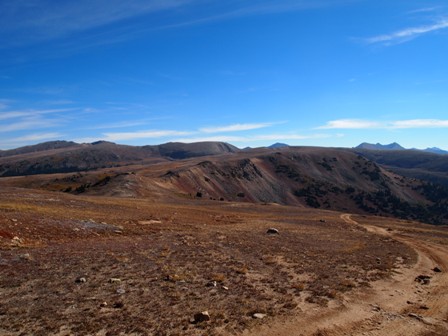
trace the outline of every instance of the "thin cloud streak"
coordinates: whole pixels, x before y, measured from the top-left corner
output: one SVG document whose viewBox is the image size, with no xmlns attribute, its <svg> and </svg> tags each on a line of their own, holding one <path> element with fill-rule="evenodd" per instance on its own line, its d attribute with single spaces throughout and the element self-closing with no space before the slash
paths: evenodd
<svg viewBox="0 0 448 336">
<path fill-rule="evenodd" d="M 250 1 L 236 1 L 217 5 L 211 0 L 129 0 L 125 2 L 118 0 L 79 0 L 75 2 L 58 2 L 49 4 L 49 0 L 37 0 L 31 3 L 14 1 L 0 5 L 0 39 L 5 40 L 5 45 L 16 46 L 55 39 L 107 26 L 108 32 L 94 31 L 95 40 L 90 47 L 97 45 L 119 43 L 151 31 L 185 27 L 249 16 L 270 14 L 291 11 L 296 11 L 342 4 L 355 0 L 317 0 L 313 1 L 303 0 L 285 0 L 277 2 L 272 2 L 264 0 Z M 145 24 L 131 25 L 126 23 L 121 27 L 109 27 L 113 24 L 135 18 L 164 13 L 171 15 L 172 22 L 164 25 L 157 25 L 155 20 L 147 19 Z M 207 7 L 213 11 L 209 15 L 186 20 L 178 14 L 187 12 L 196 13 Z M 13 39 L 9 38 L 12 34 L 18 38 Z"/>
<path fill-rule="evenodd" d="M 391 128 L 401 129 L 418 128 L 447 128 L 448 126 L 448 120 L 430 119 L 414 119 L 412 120 L 408 120 L 396 121 L 391 123 Z"/>
<path fill-rule="evenodd" d="M 259 134 L 261 135 L 249 136 L 238 136 L 220 135 L 205 137 L 198 137 L 176 138 L 171 141 L 178 142 L 190 143 L 199 142 L 214 141 L 223 142 L 239 142 L 246 143 L 262 141 L 277 141 L 296 140 L 319 139 L 328 138 L 332 135 L 324 134 L 305 135 L 293 134 Z"/>
<path fill-rule="evenodd" d="M 35 134 L 31 134 L 24 136 L 13 138 L 6 140 L 1 140 L 2 149 L 16 148 L 27 145 L 31 142 L 41 142 L 54 140 L 59 139 L 63 139 L 64 135 L 60 133 L 39 133 Z"/>
<path fill-rule="evenodd" d="M 58 113 L 68 112 L 76 110 L 77 109 L 72 108 L 69 108 L 65 109 L 53 109 L 31 110 L 24 110 L 12 111 L 0 112 L 0 120 L 14 119 L 16 118 L 35 117 L 39 115 Z"/>
<path fill-rule="evenodd" d="M 60 125 L 60 121 L 56 120 L 46 120 L 33 118 L 29 118 L 22 121 L 17 122 L 6 125 L 0 125 L 0 132 L 9 132 L 27 130 L 43 129 L 48 128 L 52 128 Z"/>
<path fill-rule="evenodd" d="M 404 129 L 419 128 L 423 129 L 428 128 L 448 128 L 448 120 L 434 119 L 418 119 L 402 120 L 382 122 L 367 120 L 340 119 L 327 122 L 325 125 L 317 127 L 316 129 Z"/>
<path fill-rule="evenodd" d="M 147 131 L 127 132 L 107 133 L 103 133 L 104 137 L 101 137 L 102 140 L 111 141 L 136 140 L 137 139 L 163 138 L 173 136 L 183 136 L 191 134 L 191 132 L 187 132 L 171 130 L 149 130 Z"/>
<path fill-rule="evenodd" d="M 327 122 L 327 124 L 322 126 L 317 127 L 316 129 L 362 129 L 377 128 L 381 127 L 381 124 L 377 122 L 365 120 L 353 119 L 342 119 L 338 120 L 335 120 Z"/>
<path fill-rule="evenodd" d="M 213 133 L 230 132 L 234 132 L 252 130 L 264 128 L 272 126 L 275 123 L 251 123 L 247 124 L 235 124 L 226 126 L 210 127 L 200 128 L 199 131 L 205 133 Z"/>
<path fill-rule="evenodd" d="M 147 124 L 147 122 L 141 121 L 122 121 L 124 122 L 120 122 L 108 124 L 103 124 L 91 127 L 88 127 L 84 129 L 93 130 L 108 129 L 125 128 L 130 127 L 141 126 Z"/>
<path fill-rule="evenodd" d="M 381 35 L 372 37 L 365 40 L 368 44 L 375 44 L 382 43 L 386 44 L 397 43 L 408 41 L 413 39 L 424 34 L 437 31 L 448 28 L 448 19 L 443 19 L 437 23 L 430 25 L 416 27 L 412 27 L 408 28 L 389 34 Z"/>
</svg>

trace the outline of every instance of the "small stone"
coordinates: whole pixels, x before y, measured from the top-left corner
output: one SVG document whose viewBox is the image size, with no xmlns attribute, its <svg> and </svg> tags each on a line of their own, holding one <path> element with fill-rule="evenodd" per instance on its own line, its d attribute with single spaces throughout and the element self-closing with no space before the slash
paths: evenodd
<svg viewBox="0 0 448 336">
<path fill-rule="evenodd" d="M 373 305 L 372 308 L 373 311 L 377 312 L 381 311 L 381 308 L 377 305 Z"/>
<path fill-rule="evenodd" d="M 439 273 L 443 271 L 437 266 L 433 268 L 433 271 L 437 273 Z"/>
<path fill-rule="evenodd" d="M 230 289 L 226 286 L 222 286 L 221 288 L 226 291 L 227 291 Z"/>
<path fill-rule="evenodd" d="M 112 307 L 116 309 L 119 309 L 124 307 L 124 303 L 120 302 L 115 302 L 117 303 L 114 303 Z"/>
<path fill-rule="evenodd" d="M 194 316 L 192 324 L 193 323 L 198 323 L 205 322 L 210 320 L 210 316 L 208 312 L 209 311 L 202 311 L 204 312 L 196 313 Z"/>
<path fill-rule="evenodd" d="M 119 278 L 110 278 L 109 281 L 109 283 L 121 283 L 121 279 Z"/>
<path fill-rule="evenodd" d="M 217 287 L 217 282 L 215 281 L 211 281 L 207 283 L 206 286 L 209 287 Z"/>
<path fill-rule="evenodd" d="M 32 258 L 30 254 L 28 253 L 23 253 L 25 254 L 21 254 L 19 257 L 20 259 L 28 261 L 32 260 Z"/>
<path fill-rule="evenodd" d="M 270 235 L 277 235 L 279 234 L 279 230 L 275 228 L 269 228 L 266 233 Z"/>
<path fill-rule="evenodd" d="M 419 315 L 414 313 L 409 313 L 408 316 L 412 318 L 414 318 L 420 321 L 422 320 L 422 316 Z"/>
<path fill-rule="evenodd" d="M 430 283 L 431 276 L 425 275 L 420 275 L 415 278 L 415 281 L 420 283 L 421 284 L 426 285 Z"/>
<path fill-rule="evenodd" d="M 84 283 L 86 282 L 86 278 L 84 277 L 79 277 L 74 281 L 77 283 Z"/>
<path fill-rule="evenodd" d="M 23 239 L 20 238 L 16 236 L 11 239 L 11 245 L 14 246 L 18 246 L 16 247 L 22 246 L 24 242 Z"/>
<path fill-rule="evenodd" d="M 420 304 L 419 309 L 425 310 L 429 310 L 429 307 L 425 305 L 421 305 Z"/>
<path fill-rule="evenodd" d="M 122 288 L 120 288 L 116 290 L 116 293 L 121 295 L 127 292 Z"/>
<path fill-rule="evenodd" d="M 266 317 L 268 315 L 261 313 L 255 313 L 251 316 L 255 319 L 262 319 Z"/>
<path fill-rule="evenodd" d="M 100 306 L 102 308 L 107 307 L 108 306 L 107 301 L 106 303 L 105 301 L 101 303 Z"/>
</svg>

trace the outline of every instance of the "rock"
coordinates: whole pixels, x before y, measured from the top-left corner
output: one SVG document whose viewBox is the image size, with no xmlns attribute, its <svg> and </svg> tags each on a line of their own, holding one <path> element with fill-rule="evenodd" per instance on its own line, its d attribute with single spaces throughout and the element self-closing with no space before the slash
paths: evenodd
<svg viewBox="0 0 448 336">
<path fill-rule="evenodd" d="M 268 315 L 261 313 L 255 313 L 251 316 L 255 319 L 262 319 L 266 317 Z"/>
<path fill-rule="evenodd" d="M 25 254 L 21 254 L 19 257 L 20 259 L 28 261 L 32 260 L 32 258 L 30 254 L 28 253 L 23 253 Z"/>
<path fill-rule="evenodd" d="M 420 275 L 415 278 L 415 281 L 420 283 L 421 284 L 426 285 L 430 283 L 431 276 L 425 275 Z"/>
<path fill-rule="evenodd" d="M 425 310 L 429 310 L 429 307 L 425 305 L 421 305 L 420 304 L 419 309 Z"/>
<path fill-rule="evenodd" d="M 207 283 L 206 286 L 209 287 L 217 287 L 217 282 L 215 281 L 211 281 Z"/>
<path fill-rule="evenodd" d="M 377 305 L 372 305 L 372 310 L 376 312 L 377 312 L 381 311 L 381 307 L 380 307 Z"/>
<path fill-rule="evenodd" d="M 409 313 L 408 316 L 412 318 L 414 318 L 420 321 L 422 320 L 422 316 L 419 315 L 414 313 Z"/>
<path fill-rule="evenodd" d="M 270 235 L 277 235 L 279 234 L 279 230 L 275 228 L 269 228 L 266 233 Z"/>
<path fill-rule="evenodd" d="M 322 219 L 320 219 L 321 224 L 322 223 L 326 223 L 326 220 Z"/>
<path fill-rule="evenodd" d="M 427 317 L 424 317 L 420 315 L 413 313 L 409 313 L 408 316 L 422 322 L 423 323 L 429 325 L 433 325 L 435 321 L 433 321 L 435 320 Z"/>
<path fill-rule="evenodd" d="M 14 246 L 18 247 L 22 246 L 24 242 L 23 239 L 20 238 L 16 236 L 11 239 L 11 245 Z"/>
<path fill-rule="evenodd" d="M 116 290 L 116 293 L 121 295 L 122 294 L 126 293 L 126 291 L 122 288 L 120 288 Z"/>
<path fill-rule="evenodd" d="M 443 271 L 437 266 L 433 268 L 433 271 L 437 273 L 439 273 Z"/>
<path fill-rule="evenodd" d="M 116 309 L 119 309 L 124 307 L 124 303 L 120 302 L 115 302 L 117 303 L 114 303 L 112 307 Z"/>
<path fill-rule="evenodd" d="M 76 278 L 75 282 L 78 283 L 84 283 L 86 282 L 86 278 L 84 277 L 80 277 Z"/>
<path fill-rule="evenodd" d="M 204 312 L 196 313 L 194 316 L 192 324 L 193 323 L 198 323 L 205 322 L 210 320 L 210 316 L 208 312 L 209 311 L 202 311 Z"/>
<path fill-rule="evenodd" d="M 110 278 L 109 281 L 109 283 L 121 283 L 121 279 L 119 278 Z"/>
<path fill-rule="evenodd" d="M 226 286 L 222 286 L 222 289 L 226 291 L 227 291 L 230 289 Z"/>
<path fill-rule="evenodd" d="M 106 303 L 105 301 L 101 303 L 100 306 L 102 308 L 107 307 L 108 306 L 107 301 Z"/>
</svg>

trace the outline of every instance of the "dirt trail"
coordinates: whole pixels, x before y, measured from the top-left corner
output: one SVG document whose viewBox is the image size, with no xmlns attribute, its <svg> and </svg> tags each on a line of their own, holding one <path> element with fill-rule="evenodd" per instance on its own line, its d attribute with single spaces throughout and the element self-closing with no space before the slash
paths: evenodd
<svg viewBox="0 0 448 336">
<path fill-rule="evenodd" d="M 388 237 L 406 244 L 414 249 L 418 255 L 417 263 L 411 268 L 401 267 L 397 273 L 390 279 L 378 281 L 372 284 L 372 288 L 356 291 L 348 295 L 340 302 L 326 308 L 306 309 L 310 307 L 302 307 L 302 311 L 295 317 L 283 320 L 277 320 L 244 334 L 248 336 L 290 336 L 323 335 L 327 336 L 348 335 L 367 335 L 371 336 L 390 335 L 421 336 L 438 335 L 448 335 L 448 246 L 442 246 L 404 235 L 396 231 L 391 231 L 375 226 L 361 224 L 351 218 L 351 214 L 342 214 L 340 218 L 350 225 L 356 225 L 364 228 L 373 233 Z M 420 275 L 427 275 L 431 277 L 429 284 L 421 284 L 414 280 Z M 437 273 L 432 270 L 437 266 L 442 269 L 442 273 Z"/>
</svg>

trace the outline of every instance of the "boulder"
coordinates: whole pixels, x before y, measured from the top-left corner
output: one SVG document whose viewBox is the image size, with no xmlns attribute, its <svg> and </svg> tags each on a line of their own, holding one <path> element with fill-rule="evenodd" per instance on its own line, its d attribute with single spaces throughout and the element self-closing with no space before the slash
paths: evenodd
<svg viewBox="0 0 448 336">
<path fill-rule="evenodd" d="M 196 313 L 193 318 L 192 323 L 196 324 L 197 323 L 205 322 L 210 320 L 210 316 L 207 310 L 202 312 Z"/>
<path fill-rule="evenodd" d="M 80 277 L 76 278 L 75 282 L 78 283 L 84 283 L 86 282 L 86 278 L 84 277 Z"/>
<path fill-rule="evenodd" d="M 269 228 L 266 233 L 270 235 L 277 235 L 279 234 L 279 230 L 275 228 Z"/>
<path fill-rule="evenodd" d="M 425 275 L 420 275 L 415 278 L 415 281 L 420 283 L 421 284 L 426 285 L 430 283 L 431 276 Z"/>
</svg>

